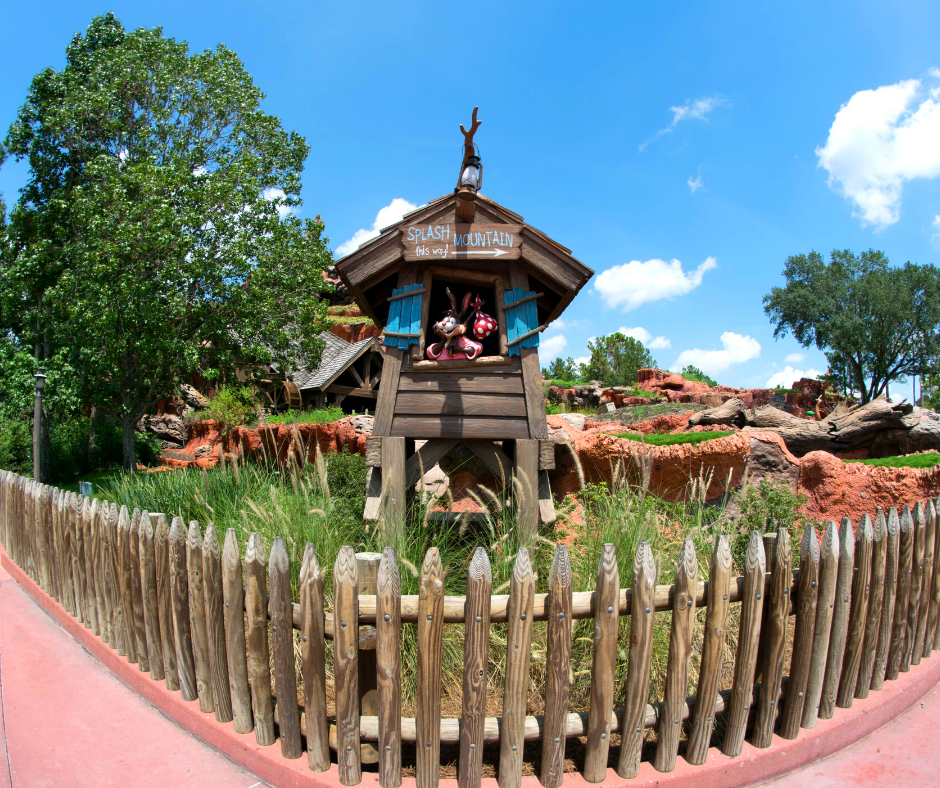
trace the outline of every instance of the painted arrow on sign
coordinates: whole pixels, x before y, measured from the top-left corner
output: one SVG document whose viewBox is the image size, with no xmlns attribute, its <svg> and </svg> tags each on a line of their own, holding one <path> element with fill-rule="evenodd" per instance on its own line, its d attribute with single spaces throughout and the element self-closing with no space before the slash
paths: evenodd
<svg viewBox="0 0 940 788">
<path fill-rule="evenodd" d="M 458 254 L 477 255 L 490 255 L 496 257 L 507 254 L 507 251 L 502 249 L 482 250 L 460 250 L 458 249 L 454 252 Z"/>
</svg>

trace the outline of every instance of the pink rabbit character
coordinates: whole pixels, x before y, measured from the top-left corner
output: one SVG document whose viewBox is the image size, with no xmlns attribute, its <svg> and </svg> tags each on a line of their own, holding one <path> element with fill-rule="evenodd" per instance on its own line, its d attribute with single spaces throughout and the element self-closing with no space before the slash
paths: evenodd
<svg viewBox="0 0 940 788">
<path fill-rule="evenodd" d="M 463 299 L 462 307 L 458 311 L 456 299 L 450 289 L 446 287 L 446 293 L 452 307 L 444 312 L 444 317 L 433 325 L 434 332 L 443 340 L 427 346 L 427 357 L 435 361 L 453 360 L 474 360 L 482 353 L 482 344 L 470 338 L 471 332 L 467 324 L 468 319 L 477 311 L 470 302 L 471 293 L 467 293 Z"/>
</svg>

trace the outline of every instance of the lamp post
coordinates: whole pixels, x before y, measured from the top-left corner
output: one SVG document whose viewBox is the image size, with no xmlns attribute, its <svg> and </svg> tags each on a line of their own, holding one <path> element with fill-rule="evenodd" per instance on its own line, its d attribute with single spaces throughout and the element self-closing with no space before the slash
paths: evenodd
<svg viewBox="0 0 940 788">
<path fill-rule="evenodd" d="M 41 464 L 40 460 L 42 405 L 42 394 L 46 378 L 44 367 L 40 367 L 34 376 L 35 380 L 34 413 L 33 438 L 33 479 L 37 482 L 41 482 Z"/>
</svg>

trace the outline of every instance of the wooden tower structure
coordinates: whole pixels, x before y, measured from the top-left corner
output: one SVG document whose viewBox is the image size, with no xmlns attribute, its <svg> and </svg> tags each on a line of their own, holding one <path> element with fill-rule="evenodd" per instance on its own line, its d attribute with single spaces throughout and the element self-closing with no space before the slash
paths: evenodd
<svg viewBox="0 0 940 788">
<path fill-rule="evenodd" d="M 402 521 L 406 489 L 460 442 L 473 453 L 506 485 L 515 474 L 524 493 L 520 515 L 522 527 L 534 533 L 540 522 L 555 519 L 546 471 L 554 467 L 554 450 L 548 434 L 538 354 L 539 336 L 563 311 L 594 273 L 571 255 L 571 251 L 524 222 L 524 218 L 480 194 L 482 166 L 471 138 L 479 125 L 474 109 L 472 130 L 465 132 L 465 152 L 457 189 L 409 214 L 336 263 L 336 270 L 362 311 L 384 328 L 385 355 L 367 459 L 370 470 L 365 519 L 376 520 L 383 508 L 389 523 Z M 417 451 L 415 441 L 425 441 Z"/>
</svg>

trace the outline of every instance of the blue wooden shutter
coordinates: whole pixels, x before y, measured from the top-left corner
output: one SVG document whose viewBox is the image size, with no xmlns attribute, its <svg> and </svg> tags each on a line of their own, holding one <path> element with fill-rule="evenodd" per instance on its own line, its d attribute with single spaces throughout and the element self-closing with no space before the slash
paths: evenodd
<svg viewBox="0 0 940 788">
<path fill-rule="evenodd" d="M 412 284 L 399 289 L 393 289 L 393 296 L 397 296 L 417 290 L 422 291 L 410 296 L 391 299 L 384 341 L 384 346 L 406 349 L 414 344 L 418 344 L 420 337 L 422 308 L 423 304 L 423 284 Z"/>
<path fill-rule="evenodd" d="M 516 340 L 520 337 L 539 328 L 536 302 L 534 298 L 516 306 L 515 303 L 528 296 L 536 296 L 535 292 L 526 292 L 519 288 L 505 290 L 504 297 L 507 334 L 510 355 L 519 355 L 521 348 L 533 348 L 539 346 L 539 333 L 535 333 L 520 342 Z"/>
</svg>

